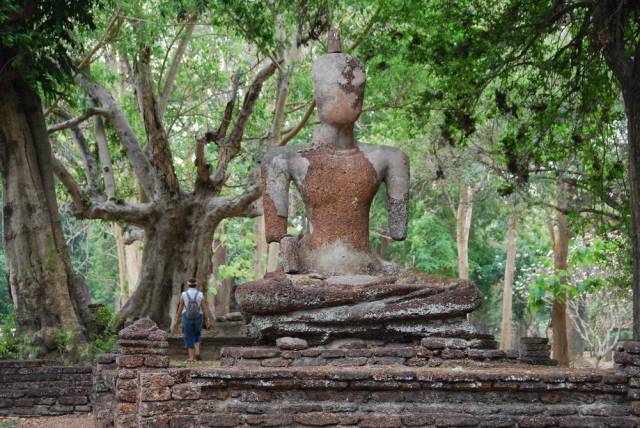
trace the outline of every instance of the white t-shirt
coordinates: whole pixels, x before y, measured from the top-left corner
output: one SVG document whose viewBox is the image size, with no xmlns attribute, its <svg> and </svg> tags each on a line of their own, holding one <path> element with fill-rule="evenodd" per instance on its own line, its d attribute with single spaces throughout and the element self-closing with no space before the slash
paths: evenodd
<svg viewBox="0 0 640 428">
<path fill-rule="evenodd" d="M 204 296 L 202 292 L 194 288 L 190 288 L 182 293 L 183 307 L 182 315 L 186 313 L 186 307 L 189 301 L 196 301 L 200 309 L 200 313 L 202 313 L 201 306 Z M 187 296 L 188 293 L 188 298 Z"/>
</svg>

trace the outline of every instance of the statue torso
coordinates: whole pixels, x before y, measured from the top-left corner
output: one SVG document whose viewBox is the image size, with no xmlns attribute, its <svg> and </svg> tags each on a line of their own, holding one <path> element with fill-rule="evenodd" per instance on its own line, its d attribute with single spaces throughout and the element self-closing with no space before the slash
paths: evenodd
<svg viewBox="0 0 640 428">
<path fill-rule="evenodd" d="M 305 244 L 314 250 L 341 239 L 354 248 L 361 251 L 367 251 L 369 244 L 368 230 L 370 205 L 380 185 L 374 167 L 359 148 L 338 151 L 325 147 L 302 152 L 301 156 L 309 162 L 305 177 L 298 185 L 307 209 L 307 215 L 312 225 L 312 232 L 305 240 Z"/>
</svg>

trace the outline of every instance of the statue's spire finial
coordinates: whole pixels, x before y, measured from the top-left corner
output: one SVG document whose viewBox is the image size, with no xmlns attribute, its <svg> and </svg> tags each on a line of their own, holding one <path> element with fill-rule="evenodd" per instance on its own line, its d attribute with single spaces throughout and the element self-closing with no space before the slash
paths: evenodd
<svg viewBox="0 0 640 428">
<path fill-rule="evenodd" d="M 328 44 L 327 53 L 341 53 L 341 46 L 340 31 L 334 28 L 329 31 L 328 36 Z"/>
</svg>

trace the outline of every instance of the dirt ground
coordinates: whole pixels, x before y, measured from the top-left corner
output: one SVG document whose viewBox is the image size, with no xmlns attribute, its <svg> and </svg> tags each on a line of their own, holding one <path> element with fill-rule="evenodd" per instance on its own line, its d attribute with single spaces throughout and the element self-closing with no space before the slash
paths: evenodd
<svg viewBox="0 0 640 428">
<path fill-rule="evenodd" d="M 88 414 L 86 415 L 82 415 L 46 417 L 41 417 L 19 418 L 14 417 L 8 418 L 0 418 L 0 428 L 95 428 L 96 426 L 94 418 L 92 414 Z"/>
</svg>

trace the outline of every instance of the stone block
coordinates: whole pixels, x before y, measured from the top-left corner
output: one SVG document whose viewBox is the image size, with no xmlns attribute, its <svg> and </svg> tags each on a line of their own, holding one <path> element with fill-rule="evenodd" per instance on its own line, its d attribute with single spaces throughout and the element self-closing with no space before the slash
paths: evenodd
<svg viewBox="0 0 640 428">
<path fill-rule="evenodd" d="M 381 427 L 389 428 L 402 427 L 402 421 L 400 416 L 392 415 L 365 415 L 360 421 L 359 426 L 365 428 L 370 427 L 383 428 Z"/>
<path fill-rule="evenodd" d="M 545 416 L 526 416 L 518 418 L 518 426 L 525 428 L 542 428 L 556 426 L 557 422 L 556 418 Z"/>
<path fill-rule="evenodd" d="M 291 424 L 293 421 L 293 416 L 285 414 L 267 414 L 257 415 L 253 414 L 251 415 L 247 415 L 245 418 L 246 423 L 250 425 L 255 425 L 271 427 L 284 426 Z"/>
<path fill-rule="evenodd" d="M 118 379 L 133 379 L 137 378 L 137 372 L 134 370 L 128 369 L 124 369 L 120 368 L 119 370 L 118 368 L 117 375 Z"/>
<path fill-rule="evenodd" d="M 371 357 L 368 361 L 369 366 L 370 365 L 403 365 L 405 361 L 405 358 L 401 357 Z"/>
<path fill-rule="evenodd" d="M 287 367 L 291 362 L 292 361 L 284 358 L 276 357 L 274 358 L 268 358 L 261 360 L 261 365 L 264 367 Z"/>
<path fill-rule="evenodd" d="M 436 417 L 436 421 L 435 426 L 439 428 L 442 427 L 475 427 L 479 425 L 481 421 L 481 419 L 477 417 L 468 416 L 450 415 L 444 415 Z"/>
<path fill-rule="evenodd" d="M 239 349 L 241 349 L 239 357 L 246 359 L 252 359 L 269 358 L 278 356 L 279 352 L 278 348 L 272 347 L 244 347 Z"/>
<path fill-rule="evenodd" d="M 117 364 L 119 368 L 138 368 L 143 366 L 144 362 L 144 356 L 138 355 L 118 355 L 117 360 Z"/>
<path fill-rule="evenodd" d="M 446 348 L 446 342 L 444 338 L 430 337 L 426 337 L 421 340 L 421 345 L 426 348 L 431 349 L 442 349 Z"/>
<path fill-rule="evenodd" d="M 117 402 L 135 403 L 137 402 L 138 394 L 137 395 L 137 390 L 132 390 L 118 389 L 115 394 Z"/>
<path fill-rule="evenodd" d="M 358 366 L 362 366 L 366 364 L 368 359 L 365 357 L 348 357 L 346 358 L 338 358 L 329 360 L 329 364 L 333 366 L 341 367 Z"/>
<path fill-rule="evenodd" d="M 348 357 L 369 357 L 373 355 L 373 351 L 372 349 L 364 348 L 359 348 L 355 349 L 346 349 L 345 352 L 345 356 Z"/>
<path fill-rule="evenodd" d="M 457 349 L 444 349 L 440 354 L 441 358 L 446 359 L 463 359 L 467 356 L 466 355 L 465 351 Z"/>
<path fill-rule="evenodd" d="M 126 379 L 118 379 L 116 382 L 116 388 L 119 390 L 134 390 L 138 388 L 138 381 L 135 379 L 128 379 L 124 378 Z"/>
<path fill-rule="evenodd" d="M 141 387 L 146 388 L 156 386 L 173 386 L 175 382 L 175 377 L 168 373 L 161 372 L 153 373 L 155 372 L 147 373 L 140 373 L 140 383 Z"/>
<path fill-rule="evenodd" d="M 204 414 L 200 416 L 200 422 L 201 426 L 210 427 L 234 427 L 242 425 L 240 416 L 236 414 L 226 413 L 210 413 L 208 414 Z"/>
<path fill-rule="evenodd" d="M 310 426 L 332 426 L 339 425 L 341 421 L 341 415 L 336 413 L 316 412 L 311 412 L 307 413 L 301 413 L 294 415 L 294 422 L 305 425 Z"/>
<path fill-rule="evenodd" d="M 423 415 L 417 414 L 415 415 L 403 416 L 401 419 L 402 423 L 406 426 L 412 427 L 417 426 L 422 426 L 431 425 L 435 424 L 435 417 L 431 415 Z"/>
<path fill-rule="evenodd" d="M 276 340 L 276 346 L 281 350 L 300 350 L 308 348 L 308 343 L 305 339 L 290 337 L 281 337 Z"/>
<path fill-rule="evenodd" d="M 322 349 L 319 355 L 322 358 L 340 358 L 345 357 L 346 353 L 346 351 L 342 349 Z"/>
<path fill-rule="evenodd" d="M 149 386 L 151 387 L 141 389 L 140 396 L 141 401 L 165 401 L 170 400 L 172 395 L 170 387 L 164 386 Z"/>
<path fill-rule="evenodd" d="M 156 368 L 160 368 L 169 367 L 169 357 L 165 355 L 146 355 L 144 358 L 144 366 L 149 367 Z"/>
<path fill-rule="evenodd" d="M 303 357 L 298 359 L 292 360 L 291 367 L 314 366 L 323 366 L 327 365 L 327 360 L 323 358 L 313 357 Z"/>
<path fill-rule="evenodd" d="M 84 405 L 88 403 L 88 401 L 87 396 L 62 396 L 58 399 L 58 403 L 64 405 Z"/>
<path fill-rule="evenodd" d="M 201 390 L 201 385 L 194 383 L 189 383 L 185 384 L 174 385 L 171 389 L 171 398 L 175 400 L 196 400 L 200 398 Z"/>
<path fill-rule="evenodd" d="M 417 356 L 418 350 L 414 347 L 408 347 L 410 346 L 402 347 L 393 347 L 381 347 L 373 349 L 373 356 L 378 357 L 394 357 L 411 358 Z"/>
</svg>

